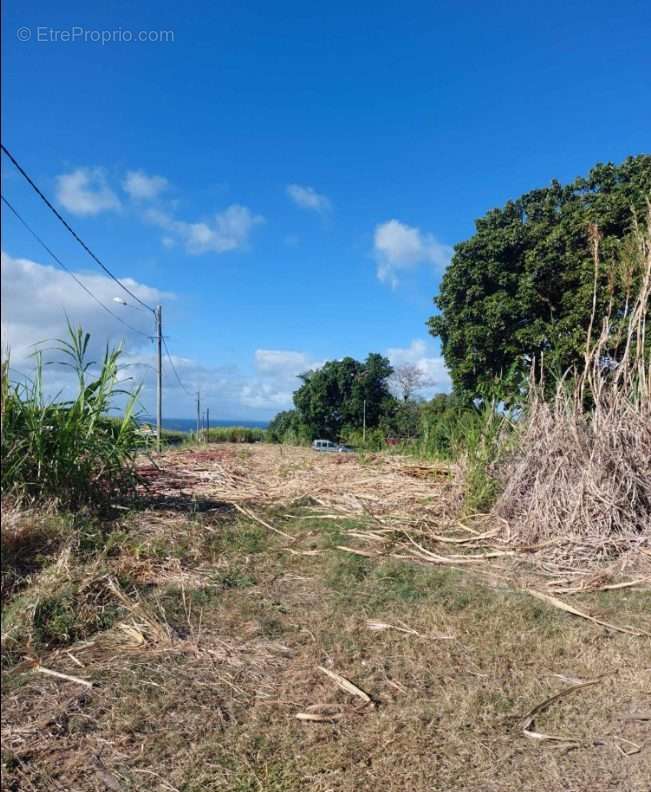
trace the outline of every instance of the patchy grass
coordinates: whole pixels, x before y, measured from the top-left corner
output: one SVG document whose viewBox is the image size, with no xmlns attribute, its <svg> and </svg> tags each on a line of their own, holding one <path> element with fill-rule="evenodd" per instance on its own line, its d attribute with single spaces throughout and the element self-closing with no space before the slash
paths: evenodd
<svg viewBox="0 0 651 792">
<path fill-rule="evenodd" d="M 651 706 L 650 640 L 609 631 L 564 613 L 506 585 L 466 571 L 384 558 L 372 559 L 338 550 L 348 532 L 367 525 L 366 520 L 313 519 L 308 507 L 256 509 L 257 515 L 293 538 L 286 539 L 228 507 L 198 512 L 160 509 L 126 513 L 110 525 L 79 524 L 44 542 L 38 570 L 24 574 L 3 605 L 3 790 L 73 789 L 85 792 L 108 789 L 196 792 L 352 792 L 363 789 L 384 791 L 581 792 L 647 792 L 651 771 L 649 722 L 641 719 Z M 577 596 L 571 602 L 607 621 L 649 629 L 648 592 L 623 589 Z M 522 717 L 536 705 L 570 685 L 569 679 L 596 679 L 600 682 L 554 703 L 535 720 L 536 730 L 575 741 L 539 743 L 522 735 Z M 372 696 L 372 707 L 342 690 L 318 666 L 342 675 Z M 32 671 L 24 656 L 37 657 L 44 667 L 93 682 L 92 688 Z M 327 722 L 301 722 L 295 715 L 320 707 L 336 717 Z"/>
</svg>

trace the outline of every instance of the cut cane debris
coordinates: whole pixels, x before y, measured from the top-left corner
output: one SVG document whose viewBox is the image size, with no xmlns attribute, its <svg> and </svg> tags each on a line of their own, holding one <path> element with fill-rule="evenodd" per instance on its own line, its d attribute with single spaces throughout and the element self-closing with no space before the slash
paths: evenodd
<svg viewBox="0 0 651 792">
<path fill-rule="evenodd" d="M 342 545 L 337 545 L 336 549 L 356 555 L 371 558 L 375 558 L 379 556 L 379 553 L 375 552 L 362 550 Z"/>
<path fill-rule="evenodd" d="M 255 514 L 252 510 L 246 508 L 235 502 L 231 504 L 239 511 L 250 519 L 254 520 L 268 529 L 290 540 L 295 540 L 292 536 L 275 527 Z"/>
<path fill-rule="evenodd" d="M 472 535 L 468 537 L 450 537 L 428 532 L 427 536 L 433 540 L 443 543 L 455 544 L 459 544 L 463 545 L 471 543 L 480 543 L 497 535 L 498 531 L 496 529 L 481 533 Z"/>
<path fill-rule="evenodd" d="M 549 593 L 554 594 L 568 594 L 589 593 L 599 591 L 604 591 L 624 589 L 638 586 L 651 585 L 651 578 L 647 577 L 643 577 L 634 580 L 611 584 L 595 585 L 588 583 L 584 585 L 576 587 L 553 587 L 549 589 Z"/>
<path fill-rule="evenodd" d="M 321 722 L 332 722 L 341 718 L 341 713 L 329 715 L 314 713 L 299 712 L 294 717 L 302 721 Z"/>
<path fill-rule="evenodd" d="M 33 671 L 36 673 L 40 673 L 60 680 L 72 682 L 76 684 L 82 685 L 88 688 L 93 688 L 93 683 L 87 680 L 71 675 L 63 673 L 44 667 L 39 664 L 39 665 L 34 666 Z"/>
<path fill-rule="evenodd" d="M 424 635 L 415 630 L 410 628 L 377 621 L 369 620 L 367 624 L 368 629 L 372 631 L 377 631 L 394 630 L 402 633 L 432 640 L 454 640 L 455 636 L 441 634 L 429 635 Z"/>
<path fill-rule="evenodd" d="M 403 633 L 421 637 L 421 634 L 415 630 L 408 628 L 381 622 L 368 620 L 367 625 L 368 629 L 374 631 L 394 630 Z"/>
<path fill-rule="evenodd" d="M 341 708 L 333 705 L 316 704 L 308 707 L 303 711 L 295 714 L 296 719 L 306 722 L 315 722 L 319 723 L 328 722 L 334 722 L 340 719 L 343 715 Z"/>
<path fill-rule="evenodd" d="M 601 681 L 601 678 L 578 683 L 565 689 L 543 701 L 531 710 L 523 719 L 522 728 L 524 735 L 529 738 L 539 741 L 550 741 L 576 744 L 580 744 L 584 741 L 573 737 L 568 737 L 552 735 L 536 731 L 532 728 L 534 725 L 536 717 L 553 703 L 560 699 L 578 691 L 594 685 Z"/>
<path fill-rule="evenodd" d="M 323 667 L 319 665 L 318 670 L 327 675 L 344 691 L 363 700 L 367 704 L 373 704 L 372 698 L 363 690 L 346 678 L 337 673 Z"/>
<path fill-rule="evenodd" d="M 611 630 L 638 637 L 651 637 L 651 634 L 628 627 L 624 627 L 603 621 L 581 611 L 548 594 L 531 589 L 524 589 L 527 593 L 561 610 Z"/>
<path fill-rule="evenodd" d="M 629 757 L 638 753 L 641 751 L 641 746 L 638 744 L 632 741 L 622 737 L 614 737 L 613 739 L 617 741 L 615 745 L 618 751 L 625 757 Z M 619 744 L 619 742 L 625 743 L 627 746 L 631 746 L 631 748 L 627 748 Z"/>
</svg>

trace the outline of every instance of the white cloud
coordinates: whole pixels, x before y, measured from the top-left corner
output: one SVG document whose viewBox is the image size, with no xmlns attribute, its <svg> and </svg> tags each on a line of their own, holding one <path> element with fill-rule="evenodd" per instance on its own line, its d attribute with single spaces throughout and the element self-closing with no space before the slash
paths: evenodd
<svg viewBox="0 0 651 792">
<path fill-rule="evenodd" d="M 73 326 L 80 326 L 91 335 L 87 359 L 97 362 L 102 359 L 107 343 L 112 346 L 122 344 L 124 351 L 122 380 L 133 376 L 140 382 L 139 371 L 147 371 L 151 386 L 145 388 L 142 398 L 153 403 L 153 369 L 131 368 L 131 362 L 148 360 L 153 365 L 151 341 L 147 338 L 153 334 L 153 318 L 149 313 L 130 306 L 120 306 L 112 300 L 116 295 L 131 300 L 109 277 L 94 273 L 75 273 L 78 278 L 99 300 L 127 323 L 128 327 L 104 310 L 66 273 L 56 268 L 23 258 L 15 258 L 2 252 L 2 355 L 8 354 L 14 379 L 32 375 L 34 363 L 30 356 L 38 349 L 43 349 L 45 362 L 49 362 L 44 371 L 46 394 L 49 398 L 68 398 L 75 390 L 74 376 L 70 370 L 55 364 L 62 359 L 53 349 L 53 339 L 67 339 L 67 317 Z M 141 299 L 150 304 L 171 300 L 174 296 L 129 278 L 121 278 L 122 283 Z"/>
<path fill-rule="evenodd" d="M 121 205 L 118 198 L 108 185 L 104 171 L 99 168 L 79 168 L 69 173 L 59 175 L 56 180 L 57 184 L 56 195 L 58 202 L 73 214 L 85 216 L 93 216 L 105 211 L 118 210 Z"/>
<path fill-rule="evenodd" d="M 246 207 L 233 203 L 222 212 L 215 215 L 211 222 L 189 222 L 178 220 L 163 212 L 151 209 L 146 215 L 147 219 L 167 231 L 164 244 L 170 246 L 170 234 L 175 235 L 184 245 L 188 253 L 196 255 L 208 252 L 222 253 L 245 247 L 248 243 L 250 235 L 255 226 L 264 222 L 264 217 L 255 214 Z"/>
<path fill-rule="evenodd" d="M 287 390 L 278 390 L 273 383 L 261 382 L 256 382 L 242 386 L 241 393 L 241 401 L 246 407 L 278 411 L 289 409 L 292 407 L 292 397 L 293 391 Z"/>
<path fill-rule="evenodd" d="M 126 297 L 112 280 L 100 273 L 74 273 L 102 302 L 132 327 L 126 327 L 105 311 L 63 271 L 25 258 L 16 258 L 2 252 L 2 354 L 9 352 L 13 378 L 17 380 L 33 372 L 32 352 L 46 340 L 66 337 L 66 317 L 92 335 L 89 354 L 91 360 L 101 360 L 106 344 L 124 343 L 121 378 L 125 383 L 142 384 L 141 402 L 144 412 L 150 415 L 154 412 L 156 386 L 154 349 L 148 337 L 153 333 L 153 319 L 149 313 L 112 302 L 115 296 Z M 298 351 L 257 349 L 253 359 L 254 372 L 245 374 L 235 366 L 211 366 L 178 354 L 172 345 L 172 362 L 186 390 L 180 386 L 166 356 L 163 357 L 164 415 L 174 417 L 194 415 L 194 393 L 201 390 L 203 404 L 210 407 L 212 419 L 265 418 L 291 406 L 293 392 L 300 383 L 296 375 L 319 365 L 306 354 Z M 71 371 L 55 365 L 45 367 L 46 394 L 50 397 L 69 398 L 76 390 Z M 175 297 L 127 277 L 121 281 L 141 299 L 150 304 L 170 302 Z M 55 360 L 58 356 L 48 352 L 45 359 Z"/>
<path fill-rule="evenodd" d="M 287 194 L 296 205 L 303 209 L 311 210 L 323 214 L 331 210 L 332 206 L 331 201 L 324 195 L 317 192 L 313 187 L 294 184 L 289 184 L 286 189 Z"/>
<path fill-rule="evenodd" d="M 162 176 L 152 175 L 148 175 L 142 170 L 137 170 L 133 171 L 128 171 L 122 183 L 122 187 L 129 195 L 133 200 L 150 200 L 155 198 L 170 185 L 168 180 Z"/>
<path fill-rule="evenodd" d="M 317 368 L 324 364 L 311 358 L 306 353 L 290 350 L 280 350 L 256 349 L 255 357 L 256 378 L 243 386 L 241 396 L 242 403 L 250 407 L 278 410 L 291 408 L 293 392 L 302 384 L 298 375 Z"/>
<path fill-rule="evenodd" d="M 309 369 L 312 364 L 306 354 L 301 352 L 285 350 L 272 350 L 258 349 L 255 353 L 255 357 L 256 369 L 261 372 L 278 372 L 295 376 Z"/>
<path fill-rule="evenodd" d="M 25 362 L 34 349 L 33 345 L 44 340 L 64 337 L 66 333 L 66 314 L 70 317 L 71 322 L 89 331 L 97 345 L 93 351 L 102 350 L 107 339 L 117 342 L 122 340 L 129 349 L 150 345 L 148 339 L 122 324 L 104 310 L 66 273 L 61 270 L 23 258 L 15 258 L 2 252 L 2 325 L 3 349 L 9 345 L 12 362 L 18 365 Z M 117 296 L 130 300 L 110 278 L 101 274 L 89 273 L 75 273 L 79 280 L 107 306 L 138 332 L 152 335 L 153 319 L 148 313 L 114 303 L 113 298 Z M 129 278 L 121 278 L 124 285 L 145 302 L 155 304 L 173 296 Z"/>
<path fill-rule="evenodd" d="M 442 270 L 448 265 L 452 254 L 452 248 L 438 241 L 431 233 L 423 232 L 418 227 L 411 227 L 395 219 L 392 219 L 376 226 L 374 234 L 374 251 L 377 262 L 377 276 L 383 282 L 388 282 L 393 287 L 398 286 L 398 271 L 412 269 L 421 264 L 429 263 Z"/>
<path fill-rule="evenodd" d="M 416 366 L 422 373 L 425 386 L 423 391 L 427 396 L 437 392 L 448 392 L 451 387 L 450 376 L 442 356 L 433 354 L 428 351 L 428 345 L 424 340 L 414 339 L 408 347 L 395 347 L 387 349 L 386 354 L 393 366 L 408 364 Z"/>
</svg>

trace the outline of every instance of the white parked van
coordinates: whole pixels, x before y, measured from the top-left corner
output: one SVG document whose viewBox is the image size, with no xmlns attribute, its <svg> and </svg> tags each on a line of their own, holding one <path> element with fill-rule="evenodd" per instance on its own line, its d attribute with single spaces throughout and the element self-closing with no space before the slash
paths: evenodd
<svg viewBox="0 0 651 792">
<path fill-rule="evenodd" d="M 317 439 L 312 442 L 312 449 L 319 452 L 325 452 L 346 453 L 353 451 L 349 447 L 327 440 Z"/>
</svg>

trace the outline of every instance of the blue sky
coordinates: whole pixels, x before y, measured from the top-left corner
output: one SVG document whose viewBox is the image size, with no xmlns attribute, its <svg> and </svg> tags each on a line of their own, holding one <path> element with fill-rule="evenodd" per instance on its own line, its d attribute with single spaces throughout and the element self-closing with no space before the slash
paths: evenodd
<svg viewBox="0 0 651 792">
<path fill-rule="evenodd" d="M 427 335 L 425 323 L 452 245 L 472 234 L 474 218 L 529 189 L 584 174 L 597 161 L 615 161 L 648 150 L 651 139 L 649 3 L 584 2 L 355 4 L 227 3 L 111 2 L 103 5 L 67 2 L 4 3 L 3 22 L 3 140 L 81 235 L 119 277 L 130 278 L 136 293 L 162 302 L 170 350 L 189 391 L 201 386 L 214 416 L 264 419 L 288 404 L 298 371 L 329 358 L 379 351 L 419 365 L 439 390 L 448 386 L 437 343 Z M 124 328 L 91 303 L 69 277 L 46 268 L 53 262 L 3 209 L 3 335 L 16 366 L 24 365 L 29 344 L 60 328 L 64 310 L 90 328 L 98 340 L 121 338 Z M 3 158 L 3 193 L 63 260 L 109 303 L 116 290 L 98 271 Z M 125 341 L 134 371 L 145 380 L 145 407 L 151 406 L 151 345 L 127 333 Z M 191 416 L 195 407 L 166 370 L 166 411 L 176 416 Z M 113 304 L 131 323 L 148 330 L 149 317 Z M 144 30 L 165 41 L 124 41 Z M 104 44 L 94 40 L 103 30 L 115 39 Z"/>
</svg>

